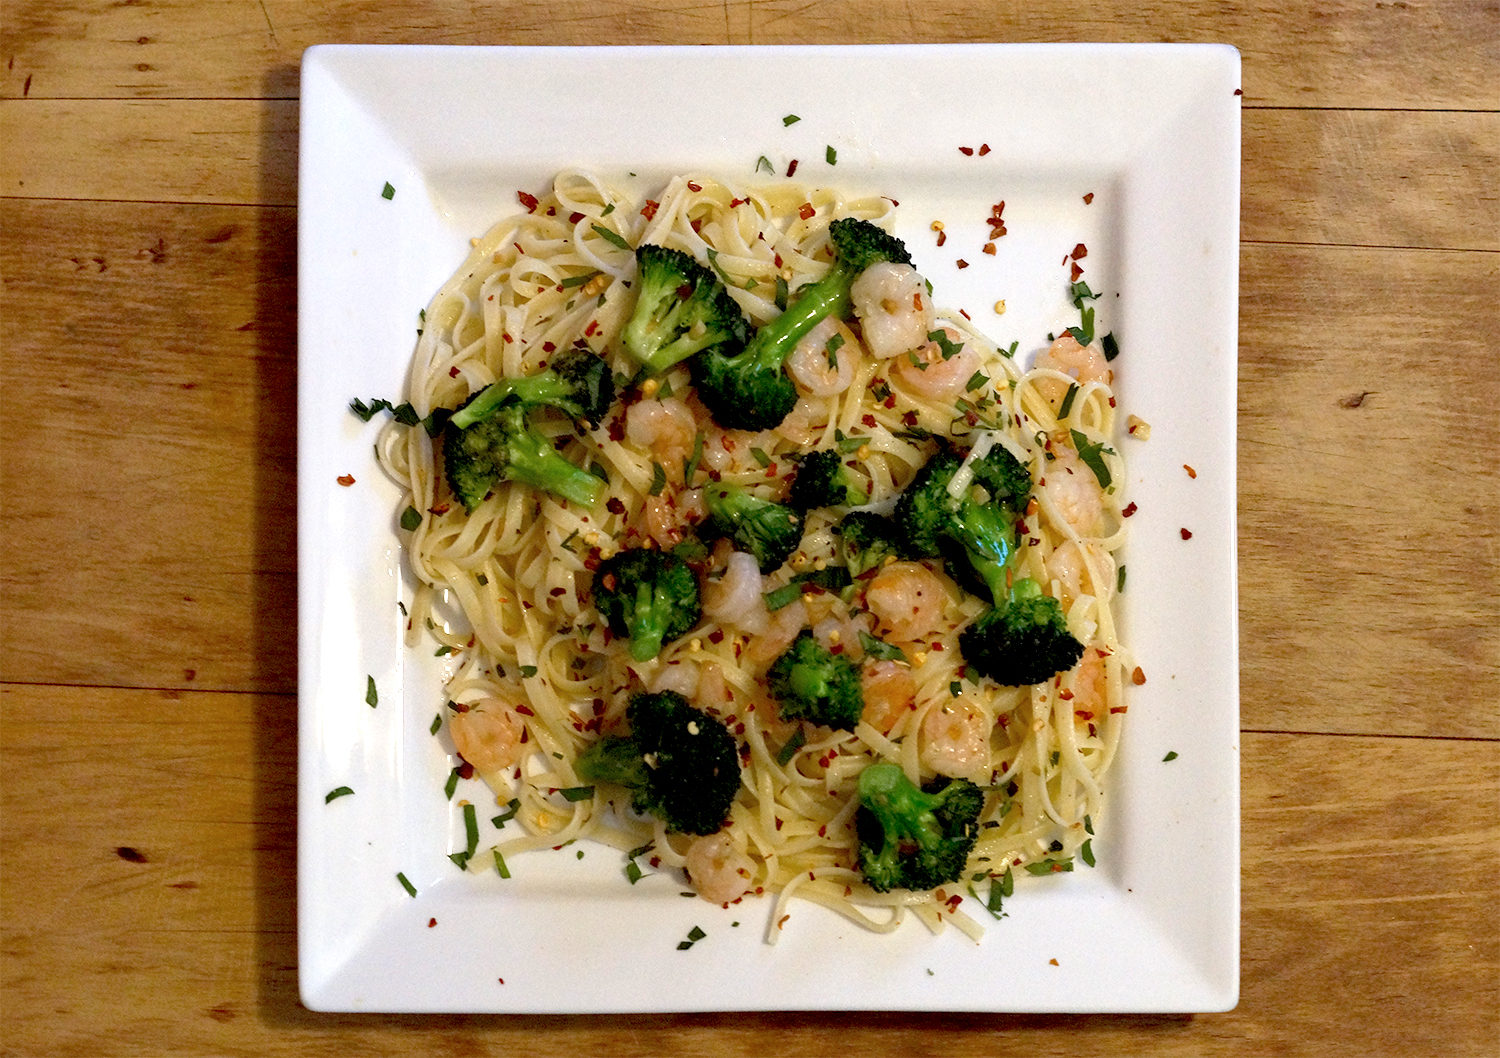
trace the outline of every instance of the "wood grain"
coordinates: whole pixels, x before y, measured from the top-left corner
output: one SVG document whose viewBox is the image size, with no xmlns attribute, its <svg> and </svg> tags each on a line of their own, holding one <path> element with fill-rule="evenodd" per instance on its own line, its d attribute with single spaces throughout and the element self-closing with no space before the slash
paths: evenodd
<svg viewBox="0 0 1500 1058">
<path fill-rule="evenodd" d="M 1494 356 L 1482 323 L 1500 279 L 1500 255 L 1259 244 L 1242 252 L 1239 502 L 1243 723 L 1253 729 L 1500 736 L 1500 644 L 1491 631 L 1500 623 L 1500 554 L 1493 545 L 1500 516 L 1500 478 L 1494 472 L 1492 435 L 1500 402 L 1500 376 L 1473 368 Z"/>
<path fill-rule="evenodd" d="M 957 1053 L 984 1031 L 998 1053 L 1089 1056 L 1121 1053 L 1208 1056 L 1242 1053 L 1289 1055 L 1483 1055 L 1500 1026 L 1499 762 L 1490 742 L 1255 735 L 1244 740 L 1244 986 L 1238 1012 L 1200 1017 L 1079 1018 L 788 1014 L 619 1018 L 313 1016 L 296 1004 L 293 853 L 295 706 L 287 696 L 0 686 L 0 750 L 7 835 L 0 856 L 6 886 L 0 969 L 10 1009 L 7 1054 L 69 1056 L 195 1054 L 233 1055 L 466 1053 L 523 1047 L 531 1055 L 757 1054 L 775 1033 L 778 1053 Z M 42 796 L 61 774 L 107 812 Z M 86 724 L 97 749 L 84 756 L 57 732 Z M 1307 1004 L 1302 997 L 1333 989 L 1336 1004 Z M 1003 922 L 985 943 L 1003 943 Z"/>
<path fill-rule="evenodd" d="M 1351 245 L 1500 250 L 1500 113 L 1474 113 L 1247 109 L 1244 114 L 1245 175 L 1242 237 L 1247 241 L 1306 242 Z M 0 192 L 15 197 L 296 205 L 298 106 L 295 100 L 33 100 L 0 105 L 0 142 L 27 144 L 27 149 L 0 154 Z"/>
<path fill-rule="evenodd" d="M 728 0 L 720 4 L 683 4 L 674 0 L 515 2 L 475 5 L 464 0 L 427 0 L 403 5 L 400 17 L 392 17 L 388 4 L 354 0 L 309 6 L 298 0 L 205 4 L 190 0 L 135 2 L 23 0 L 7 6 L 0 98 L 289 98 L 297 95 L 297 65 L 304 48 L 322 42 L 534 45 L 855 43 L 1076 40 L 1214 42 L 1237 45 L 1244 57 L 1246 102 L 1281 106 L 1364 107 L 1375 99 L 1391 109 L 1494 109 L 1500 79 L 1500 9 L 1481 0 L 1295 2 L 1245 5 L 1067 0 L 1053 4 L 946 2 L 913 6 L 901 0 Z"/>
<path fill-rule="evenodd" d="M 0 203 L 3 298 L 0 429 L 7 439 L 0 507 L 4 561 L 0 579 L 8 621 L 0 646 L 0 667 L 7 679 L 87 684 L 289 690 L 295 683 L 295 218 L 286 210 L 6 201 Z"/>
</svg>

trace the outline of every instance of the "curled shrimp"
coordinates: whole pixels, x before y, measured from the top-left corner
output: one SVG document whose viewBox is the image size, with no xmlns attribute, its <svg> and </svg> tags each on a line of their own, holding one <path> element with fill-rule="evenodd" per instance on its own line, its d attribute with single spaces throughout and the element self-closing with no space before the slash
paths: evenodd
<svg viewBox="0 0 1500 1058">
<path fill-rule="evenodd" d="M 858 340 L 850 329 L 835 316 L 828 316 L 819 322 L 798 343 L 786 361 L 786 371 L 801 390 L 815 397 L 829 397 L 843 392 L 849 388 L 854 376 L 859 351 Z"/>
<path fill-rule="evenodd" d="M 1079 384 L 1096 383 L 1110 384 L 1112 380 L 1112 372 L 1101 348 L 1096 342 L 1083 347 L 1070 333 L 1065 332 L 1035 359 L 1034 368 L 1049 369 L 1061 372 Z M 1038 378 L 1035 383 L 1036 389 L 1052 405 L 1057 408 L 1064 399 L 1070 383 L 1056 378 Z"/>
<path fill-rule="evenodd" d="M 892 660 L 868 661 L 863 668 L 861 682 L 864 705 L 861 719 L 884 734 L 888 734 L 903 714 L 914 706 L 917 687 L 916 682 L 909 669 Z"/>
<path fill-rule="evenodd" d="M 513 707 L 500 699 L 491 697 L 472 703 L 449 719 L 449 729 L 456 749 L 460 756 L 482 774 L 494 774 L 514 766 L 520 760 L 520 748 L 525 730 L 523 721 Z"/>
<path fill-rule="evenodd" d="M 1112 554 L 1093 541 L 1077 541 L 1069 539 L 1065 541 L 1052 551 L 1045 561 L 1046 574 L 1060 585 L 1061 601 L 1066 605 L 1081 595 L 1088 594 L 1100 599 L 1108 599 L 1113 592 L 1115 581 L 1115 562 Z M 1091 567 L 1097 574 L 1097 581 L 1090 575 Z"/>
<path fill-rule="evenodd" d="M 749 638 L 743 656 L 755 668 L 764 668 L 785 651 L 807 623 L 807 609 L 801 598 L 772 612 L 764 632 Z"/>
<path fill-rule="evenodd" d="M 641 399 L 631 404 L 625 414 L 625 439 L 632 445 L 649 453 L 654 461 L 663 466 L 671 477 L 675 472 L 675 480 L 680 481 L 684 464 L 691 458 L 698 432 L 698 424 L 688 404 L 674 397 Z"/>
<path fill-rule="evenodd" d="M 766 631 L 771 617 L 763 597 L 763 578 L 756 559 L 748 553 L 736 551 L 729 554 L 724 574 L 718 579 L 706 582 L 703 594 L 703 613 L 710 619 L 753 636 L 761 635 Z"/>
<path fill-rule="evenodd" d="M 702 502 L 701 489 L 693 489 L 682 491 L 669 491 L 660 495 L 644 497 L 643 518 L 647 534 L 663 549 L 673 548 L 684 540 L 690 527 L 705 517 L 706 512 Z"/>
<path fill-rule="evenodd" d="M 700 675 L 699 667 L 691 662 L 674 661 L 660 667 L 645 680 L 647 689 L 653 693 L 672 691 L 694 700 L 699 695 Z"/>
<path fill-rule="evenodd" d="M 1091 646 L 1084 653 L 1074 672 L 1070 687 L 1072 707 L 1076 713 L 1082 712 L 1098 716 L 1103 707 L 1105 695 L 1105 677 L 1104 654 L 1097 646 Z"/>
<path fill-rule="evenodd" d="M 981 364 L 980 355 L 972 343 L 962 342 L 960 334 L 952 327 L 942 327 L 945 341 L 930 340 L 897 359 L 891 371 L 892 377 L 918 396 L 933 400 L 949 400 L 962 394 Z"/>
<path fill-rule="evenodd" d="M 923 279 L 912 266 L 880 261 L 864 270 L 851 284 L 850 295 L 855 314 L 859 318 L 865 348 L 877 359 L 886 359 L 916 349 L 926 342 L 933 325 L 933 313 Z"/>
<path fill-rule="evenodd" d="M 1080 459 L 1075 450 L 1065 445 L 1057 445 L 1050 449 L 1055 457 L 1046 463 L 1038 488 L 1046 503 L 1050 504 L 1075 533 L 1084 536 L 1094 535 L 1103 512 L 1103 495 L 1097 477 Z"/>
<path fill-rule="evenodd" d="M 987 712 L 965 694 L 928 710 L 921 725 L 919 757 L 924 766 L 940 774 L 967 779 L 979 783 L 987 782 L 991 768 L 990 739 L 991 725 Z"/>
<path fill-rule="evenodd" d="M 865 596 L 865 605 L 878 620 L 882 631 L 895 642 L 911 642 L 932 634 L 940 627 L 948 592 L 946 583 L 926 566 L 918 562 L 898 561 L 882 567 L 868 583 Z"/>
<path fill-rule="evenodd" d="M 803 395 L 774 432 L 793 444 L 801 446 L 812 446 L 822 437 L 830 415 L 829 404 L 825 398 Z"/>
<path fill-rule="evenodd" d="M 694 838 L 689 845 L 684 857 L 686 871 L 694 888 L 701 897 L 714 903 L 727 904 L 742 897 L 750 888 L 755 866 L 748 856 L 737 848 L 727 832 L 721 830 L 715 833 Z"/>
</svg>

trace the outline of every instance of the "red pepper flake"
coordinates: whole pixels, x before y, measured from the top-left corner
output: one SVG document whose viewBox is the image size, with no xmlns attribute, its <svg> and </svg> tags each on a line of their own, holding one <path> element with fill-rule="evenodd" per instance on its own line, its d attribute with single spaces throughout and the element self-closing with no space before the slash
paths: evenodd
<svg viewBox="0 0 1500 1058">
<path fill-rule="evenodd" d="M 1196 479 L 1197 473 L 1195 469 L 1190 465 L 1184 464 L 1183 468 L 1187 473 L 1191 479 Z"/>
<path fill-rule="evenodd" d="M 702 188 L 697 182 L 689 181 L 686 186 L 691 191 L 695 193 L 701 192 Z"/>
<path fill-rule="evenodd" d="M 657 201 L 648 199 L 640 211 L 641 216 L 648 220 L 653 219 L 660 205 Z"/>
<path fill-rule="evenodd" d="M 440 516 L 447 513 L 451 505 L 445 502 L 428 508 L 428 512 L 436 516 Z M 469 644 L 472 646 L 472 642 Z"/>
<path fill-rule="evenodd" d="M 1083 195 L 1082 199 L 1085 204 L 1091 204 L 1094 198 L 1094 193 L 1090 192 Z"/>
<path fill-rule="evenodd" d="M 1093 719 L 1094 713 L 1089 710 L 1075 710 L 1075 717 L 1086 722 Z"/>
<path fill-rule="evenodd" d="M 526 208 L 529 213 L 534 213 L 538 207 L 539 203 L 537 197 L 523 190 L 518 190 L 517 195 L 520 202 Z"/>
<path fill-rule="evenodd" d="M 735 208 L 741 205 L 749 203 L 749 198 L 732 198 L 729 204 L 730 208 Z"/>
<path fill-rule="evenodd" d="M 626 510 L 625 505 L 619 497 L 612 497 L 607 501 L 606 508 L 612 513 L 618 515 L 624 515 Z"/>
<path fill-rule="evenodd" d="M 984 246 L 982 252 L 989 255 L 995 255 L 996 251 L 994 242 L 987 242 Z"/>
<path fill-rule="evenodd" d="M 816 212 L 815 207 L 809 202 L 805 202 L 798 208 L 798 214 L 801 219 L 808 220 L 812 218 Z"/>
<path fill-rule="evenodd" d="M 452 366 L 449 371 L 450 378 L 455 378 L 459 376 L 460 372 L 459 368 L 456 366 Z"/>
<path fill-rule="evenodd" d="M 969 314 L 966 309 L 960 308 L 959 310 L 960 314 L 967 320 L 972 322 L 972 318 Z"/>
<path fill-rule="evenodd" d="M 956 264 L 957 268 L 962 269 L 969 267 L 969 263 L 963 259 L 957 259 Z"/>
<path fill-rule="evenodd" d="M 556 344 L 550 341 L 545 341 L 542 346 L 543 352 L 549 354 L 555 352 L 556 348 Z"/>
<path fill-rule="evenodd" d="M 352 486 L 355 482 L 356 478 L 349 474 L 341 475 L 336 479 L 339 485 L 346 487 Z"/>
<path fill-rule="evenodd" d="M 1119 707 L 1111 707 L 1110 712 L 1112 714 L 1122 714 L 1128 711 L 1128 706 L 1121 706 Z"/>
<path fill-rule="evenodd" d="M 960 146 L 959 149 L 960 153 L 966 156 L 973 156 L 975 150 L 971 147 L 965 146 Z"/>
<path fill-rule="evenodd" d="M 1133 501 L 1121 510 L 1122 517 L 1132 517 L 1137 511 L 1137 504 Z"/>
<path fill-rule="evenodd" d="M 598 327 L 598 320 L 591 320 L 587 327 L 585 328 L 584 335 L 587 337 L 592 337 L 595 333 Z"/>
<path fill-rule="evenodd" d="M 560 586 L 550 589 L 549 595 L 554 598 L 560 597 L 566 594 L 566 589 Z"/>
<path fill-rule="evenodd" d="M 782 829 L 784 821 L 778 817 L 774 821 L 774 828 L 778 831 Z"/>
<path fill-rule="evenodd" d="M 1141 667 L 1137 666 L 1133 670 L 1131 678 L 1133 683 L 1138 686 L 1143 685 L 1146 681 L 1146 677 Z"/>
<path fill-rule="evenodd" d="M 436 926 L 437 922 L 436 918 L 429 918 L 428 928 L 433 928 Z"/>
<path fill-rule="evenodd" d="M 474 766 L 466 760 L 462 760 L 458 768 L 458 773 L 460 778 L 466 780 L 473 778 L 474 772 Z"/>
<path fill-rule="evenodd" d="M 1231 93 L 1235 96 L 1242 96 L 1243 92 L 1241 88 L 1237 88 Z"/>
<path fill-rule="evenodd" d="M 1049 961 L 1049 965 L 1055 966 L 1059 966 L 1058 960 L 1055 958 L 1051 958 Z"/>
<path fill-rule="evenodd" d="M 1079 242 L 1075 247 L 1071 255 L 1075 260 L 1079 260 L 1087 256 L 1087 250 L 1085 244 Z"/>
<path fill-rule="evenodd" d="M 1071 280 L 1076 283 L 1083 273 L 1083 268 L 1074 261 L 1071 265 L 1070 270 Z"/>
<path fill-rule="evenodd" d="M 939 248 L 944 245 L 947 238 L 945 230 L 939 230 L 937 234 L 936 244 Z"/>
<path fill-rule="evenodd" d="M 1069 689 L 1064 689 L 1059 692 L 1059 698 L 1065 701 L 1071 701 L 1074 697 L 1073 692 Z"/>
<path fill-rule="evenodd" d="M 982 143 L 978 150 L 978 156 L 984 156 L 991 152 L 990 146 L 986 143 Z"/>
<path fill-rule="evenodd" d="M 701 218 L 695 218 L 690 222 L 690 226 L 695 234 L 700 232 L 703 221 Z"/>
<path fill-rule="evenodd" d="M 725 632 L 721 629 L 716 629 L 709 633 L 708 637 L 711 642 L 717 645 L 722 642 Z"/>
<path fill-rule="evenodd" d="M 1182 539 L 1187 540 L 1191 539 L 1192 535 L 1191 531 L 1186 528 L 1180 528 L 1180 534 Z"/>
<path fill-rule="evenodd" d="M 535 712 L 527 705 L 522 703 L 516 705 L 515 710 L 516 712 L 526 716 L 535 716 Z"/>
<path fill-rule="evenodd" d="M 866 414 L 861 417 L 861 422 L 866 428 L 873 429 L 877 426 L 877 421 L 872 414 Z"/>
<path fill-rule="evenodd" d="M 789 178 L 793 176 L 798 166 L 798 159 L 792 159 L 789 164 L 787 169 L 786 176 Z"/>
<path fill-rule="evenodd" d="M 569 222 L 576 225 L 585 218 L 585 213 L 574 211 L 569 214 Z"/>
<path fill-rule="evenodd" d="M 506 332 L 502 332 L 502 336 L 503 340 L 506 344 L 510 344 L 513 342 L 513 338 L 510 334 Z"/>
</svg>

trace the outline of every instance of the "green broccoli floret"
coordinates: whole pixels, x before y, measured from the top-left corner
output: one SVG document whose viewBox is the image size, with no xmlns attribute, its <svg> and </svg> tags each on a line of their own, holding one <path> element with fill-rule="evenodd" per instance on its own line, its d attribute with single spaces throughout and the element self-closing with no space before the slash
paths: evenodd
<svg viewBox="0 0 1500 1058">
<path fill-rule="evenodd" d="M 758 329 L 742 352 L 733 356 L 709 349 L 693 361 L 693 381 L 699 395 L 718 423 L 727 428 L 762 430 L 777 427 L 797 402 L 797 390 L 782 366 L 800 340 L 829 314 L 841 318 L 849 312 L 849 290 L 855 278 L 869 266 L 879 262 L 911 263 L 903 242 L 869 221 L 843 217 L 830 223 L 829 236 L 835 259 L 826 275 L 796 291 L 796 298 L 782 314 Z"/>
<path fill-rule="evenodd" d="M 781 566 L 797 547 L 801 540 L 802 525 L 800 516 L 788 506 L 758 497 L 741 486 L 729 483 L 714 483 L 703 489 L 702 496 L 708 517 L 698 529 L 705 538 L 728 537 L 737 550 L 749 553 L 755 558 L 762 573 L 769 573 Z"/>
<path fill-rule="evenodd" d="M 801 513 L 819 507 L 856 506 L 868 501 L 868 492 L 849 470 L 835 449 L 819 449 L 804 454 L 799 461 L 790 489 L 788 503 Z"/>
<path fill-rule="evenodd" d="M 597 355 L 575 348 L 558 353 L 544 370 L 518 378 L 502 378 L 478 391 L 455 411 L 449 422 L 460 429 L 467 428 L 486 419 L 503 405 L 518 404 L 528 411 L 544 406 L 555 408 L 575 420 L 597 427 L 614 400 L 615 392 L 613 376 L 606 361 Z"/>
<path fill-rule="evenodd" d="M 629 355 L 653 374 L 660 374 L 680 362 L 710 347 L 723 356 L 734 356 L 741 352 L 749 336 L 749 325 L 739 307 L 717 276 L 687 253 L 647 243 L 636 249 L 638 268 L 636 305 L 622 332 L 622 342 Z"/>
<path fill-rule="evenodd" d="M 997 600 L 994 608 L 986 612 L 959 634 L 961 656 L 977 671 L 1003 685 L 1020 686 L 1038 683 L 1073 667 L 1082 657 L 1084 646 L 1071 633 L 1059 601 L 1045 593 L 1035 580 L 1024 578 L 1015 581 L 1007 593 Z"/>
<path fill-rule="evenodd" d="M 885 564 L 888 558 L 894 560 L 900 556 L 894 523 L 890 517 L 869 511 L 852 511 L 844 517 L 838 527 L 841 538 L 840 552 L 852 578 L 858 577 Z"/>
<path fill-rule="evenodd" d="M 1004 447 L 996 445 L 982 458 L 972 460 L 972 483 L 956 497 L 948 489 L 965 460 L 952 450 L 941 450 L 929 459 L 898 498 L 894 512 L 897 540 L 909 558 L 944 557 L 956 578 L 963 582 L 970 573 L 978 577 L 992 594 L 1005 592 L 1006 565 L 1015 552 L 1019 517 L 1030 488 L 1029 472 Z M 992 487 L 1005 489 L 1003 495 L 989 491 Z"/>
<path fill-rule="evenodd" d="M 927 890 L 961 879 L 979 832 L 978 821 L 984 805 L 984 792 L 970 780 L 941 777 L 919 788 L 909 780 L 899 765 L 885 762 L 868 765 L 861 773 L 857 782 L 860 805 L 855 817 L 859 864 L 869 886 L 880 893 L 894 889 Z"/>
<path fill-rule="evenodd" d="M 778 701 L 781 717 L 788 720 L 805 720 L 835 729 L 852 731 L 859 722 L 864 706 L 860 670 L 848 656 L 831 652 L 820 643 L 810 631 L 803 630 L 773 663 L 767 673 L 767 685 L 770 692 Z"/>
<path fill-rule="evenodd" d="M 496 484 L 507 479 L 555 494 L 583 507 L 595 507 L 603 498 L 608 486 L 599 478 L 575 465 L 557 451 L 551 440 L 537 433 L 528 423 L 526 409 L 516 402 L 500 406 L 483 419 L 464 429 L 450 421 L 444 430 L 443 459 L 445 478 L 466 511 L 473 512 Z"/>
<path fill-rule="evenodd" d="M 632 807 L 662 819 L 669 830 L 699 835 L 713 833 L 722 828 L 741 781 L 740 758 L 734 738 L 722 722 L 693 707 L 682 695 L 671 691 L 634 695 L 626 708 L 629 735 L 608 735 L 589 747 L 577 759 L 577 773 L 582 781 L 619 784 L 632 792 Z"/>
<path fill-rule="evenodd" d="M 642 548 L 624 549 L 599 563 L 591 589 L 595 606 L 615 636 L 628 639 L 630 655 L 638 661 L 650 660 L 659 654 L 664 644 L 683 635 L 697 624 L 701 616 L 701 601 L 697 577 L 687 562 L 674 553 Z"/>
</svg>

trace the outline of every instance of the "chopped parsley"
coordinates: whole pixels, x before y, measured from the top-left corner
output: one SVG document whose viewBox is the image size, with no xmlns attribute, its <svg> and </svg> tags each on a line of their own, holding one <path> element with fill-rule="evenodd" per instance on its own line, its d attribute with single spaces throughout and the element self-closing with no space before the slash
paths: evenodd
<svg viewBox="0 0 1500 1058">
<path fill-rule="evenodd" d="M 398 872 L 396 877 L 401 886 L 405 889 L 409 896 L 415 898 L 417 895 L 417 890 L 402 872 Z"/>
<path fill-rule="evenodd" d="M 376 684 L 372 675 L 367 675 L 367 684 L 365 700 L 368 705 L 373 708 L 378 705 L 378 692 Z"/>
<path fill-rule="evenodd" d="M 690 948 L 697 942 L 703 939 L 707 936 L 706 932 L 696 925 L 688 932 L 686 939 L 678 943 L 677 950 L 686 950 Z"/>
<path fill-rule="evenodd" d="M 624 237 L 610 229 L 600 224 L 592 224 L 591 229 L 603 239 L 620 249 L 630 251 L 631 247 Z"/>
<path fill-rule="evenodd" d="M 806 732 L 800 725 L 778 752 L 776 757 L 778 765 L 784 767 L 791 761 L 806 742 Z"/>
<path fill-rule="evenodd" d="M 788 114 L 783 117 L 783 125 L 786 127 L 796 123 L 801 120 L 799 115 L 793 114 Z"/>
<path fill-rule="evenodd" d="M 325 804 L 329 803 L 334 800 L 341 797 L 353 795 L 354 791 L 349 786 L 340 786 L 328 792 L 325 796 Z"/>
<path fill-rule="evenodd" d="M 386 200 L 393 199 L 395 192 L 394 186 L 388 181 L 386 181 L 381 192 L 381 197 Z"/>
</svg>

